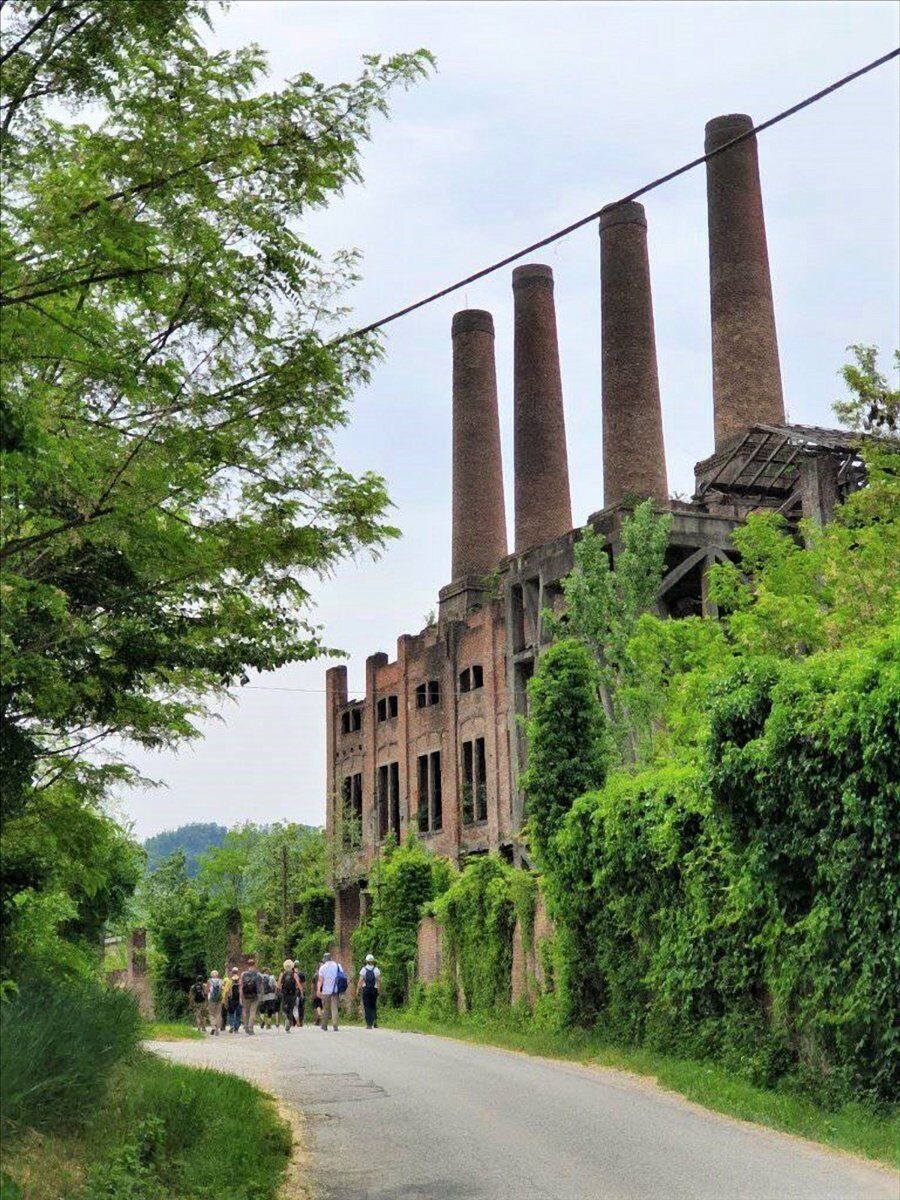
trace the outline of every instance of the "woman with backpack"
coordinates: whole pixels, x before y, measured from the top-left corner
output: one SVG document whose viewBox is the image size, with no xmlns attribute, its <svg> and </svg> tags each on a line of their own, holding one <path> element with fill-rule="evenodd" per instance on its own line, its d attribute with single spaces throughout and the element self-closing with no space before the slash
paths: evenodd
<svg viewBox="0 0 900 1200">
<path fill-rule="evenodd" d="M 201 1032 L 205 1032 L 207 1008 L 206 986 L 202 975 L 198 975 L 190 993 L 190 1006 L 193 1011 L 197 1027 Z"/>
<path fill-rule="evenodd" d="M 283 962 L 283 970 L 277 982 L 276 990 L 280 998 L 284 1021 L 285 1032 L 290 1032 L 295 1020 L 294 1010 L 301 992 L 301 985 L 292 960 L 288 959 Z"/>
<path fill-rule="evenodd" d="M 231 977 L 226 986 L 225 1000 L 228 1028 L 230 1033 L 236 1033 L 241 1026 L 242 1009 L 240 995 L 239 973 L 236 968 L 232 970 Z"/>
<path fill-rule="evenodd" d="M 361 997 L 366 1024 L 366 1028 L 370 1029 L 377 1026 L 377 1003 L 381 971 L 375 964 L 374 956 L 370 953 L 366 956 L 365 965 L 360 972 L 357 987 L 357 996 Z"/>
<path fill-rule="evenodd" d="M 223 985 L 218 970 L 212 970 L 206 989 L 206 993 L 211 1031 L 211 1035 L 217 1035 L 220 1029 L 223 995 Z"/>
</svg>

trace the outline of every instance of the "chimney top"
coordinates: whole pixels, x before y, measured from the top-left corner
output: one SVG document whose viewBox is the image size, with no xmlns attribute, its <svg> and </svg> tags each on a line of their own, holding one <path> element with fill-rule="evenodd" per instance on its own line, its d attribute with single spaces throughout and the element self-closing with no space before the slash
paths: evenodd
<svg viewBox="0 0 900 1200">
<path fill-rule="evenodd" d="M 452 320 L 452 336 L 456 336 L 461 333 L 472 331 L 480 331 L 494 335 L 494 325 L 491 313 L 485 310 L 471 309 L 465 309 L 454 314 Z"/>
<path fill-rule="evenodd" d="M 707 153 L 718 148 L 733 139 L 753 129 L 754 125 L 752 117 L 746 114 L 726 114 L 713 118 L 707 122 L 705 128 L 705 152 Z"/>
<path fill-rule="evenodd" d="M 514 268 L 512 275 L 512 285 L 514 290 L 539 282 L 553 285 L 553 271 L 549 265 L 541 264 L 528 264 Z"/>
<path fill-rule="evenodd" d="M 620 224 L 637 224 L 646 228 L 647 222 L 643 205 L 635 201 L 609 204 L 601 210 L 599 221 L 599 229 L 601 233 L 607 228 Z"/>
</svg>

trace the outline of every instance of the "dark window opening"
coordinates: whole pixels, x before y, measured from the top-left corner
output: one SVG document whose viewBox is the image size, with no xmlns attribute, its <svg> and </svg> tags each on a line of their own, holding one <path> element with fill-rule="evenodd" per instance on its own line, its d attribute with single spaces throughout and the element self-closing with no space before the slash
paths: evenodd
<svg viewBox="0 0 900 1200">
<path fill-rule="evenodd" d="M 388 765 L 383 765 L 378 768 L 377 777 L 377 798 L 378 832 L 379 840 L 383 840 L 387 836 L 388 830 L 388 815 L 389 811 L 388 788 Z"/>
<path fill-rule="evenodd" d="M 430 756 L 431 824 L 432 830 L 439 831 L 442 827 L 442 797 L 441 774 L 441 755 L 439 751 L 433 751 Z"/>
<path fill-rule="evenodd" d="M 381 699 L 377 701 L 376 709 L 377 711 L 377 718 L 378 722 L 384 722 L 387 718 L 387 703 L 386 699 Z"/>
<path fill-rule="evenodd" d="M 441 759 L 440 751 L 434 751 L 429 754 L 419 756 L 417 762 L 418 787 L 417 804 L 418 828 L 422 833 L 439 831 L 442 827 Z"/>
<path fill-rule="evenodd" d="M 417 776 L 418 780 L 417 801 L 418 827 L 420 832 L 428 832 L 430 816 L 429 811 L 429 784 L 428 755 L 420 755 L 417 760 Z"/>
<path fill-rule="evenodd" d="M 344 846 L 348 849 L 355 849 L 361 845 L 362 835 L 362 774 L 358 773 L 351 776 L 345 776 L 342 782 L 342 830 Z"/>
<path fill-rule="evenodd" d="M 513 651 L 517 653 L 526 648 L 525 616 L 524 596 L 521 585 L 514 585 L 511 589 L 510 595 L 511 611 L 511 624 L 513 647 Z"/>
<path fill-rule="evenodd" d="M 464 824 L 471 824 L 474 820 L 474 765 L 473 744 L 470 740 L 462 744 L 462 820 Z"/>
<path fill-rule="evenodd" d="M 430 680 L 425 683 L 418 685 L 416 689 L 416 708 L 422 708 L 429 706 L 440 704 L 440 684 L 439 680 Z"/>
<path fill-rule="evenodd" d="M 378 700 L 376 707 L 378 723 L 380 723 L 397 717 L 398 713 L 398 696 L 392 695 Z"/>
<path fill-rule="evenodd" d="M 474 665 L 471 669 L 472 673 L 472 684 L 471 682 L 472 691 L 483 687 L 484 683 L 484 678 L 483 667 L 480 665 Z"/>
<path fill-rule="evenodd" d="M 392 695 L 387 698 L 388 704 L 388 718 L 391 719 L 398 717 L 398 695 Z"/>
<path fill-rule="evenodd" d="M 467 668 L 459 674 L 459 687 L 460 693 L 466 693 L 470 691 L 471 685 L 471 674 L 469 669 Z"/>
<path fill-rule="evenodd" d="M 350 731 L 355 732 L 361 730 L 362 722 L 362 710 L 359 708 L 355 708 L 350 711 Z"/>
<path fill-rule="evenodd" d="M 485 746 L 484 738 L 477 738 L 475 742 L 475 821 L 487 821 L 487 780 Z"/>
<path fill-rule="evenodd" d="M 462 743 L 462 818 L 464 825 L 487 820 L 487 780 L 485 742 L 484 737 Z"/>
<path fill-rule="evenodd" d="M 345 735 L 350 732 L 350 712 L 344 712 L 341 716 L 341 732 Z"/>
<path fill-rule="evenodd" d="M 399 841 L 400 837 L 400 796 L 399 773 L 399 764 L 395 762 L 389 765 L 390 806 L 390 830 Z"/>
</svg>

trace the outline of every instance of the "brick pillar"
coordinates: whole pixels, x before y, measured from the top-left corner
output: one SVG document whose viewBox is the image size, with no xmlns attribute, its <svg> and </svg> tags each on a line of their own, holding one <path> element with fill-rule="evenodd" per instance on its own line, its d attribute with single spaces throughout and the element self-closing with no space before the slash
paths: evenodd
<svg viewBox="0 0 900 1200">
<path fill-rule="evenodd" d="M 617 504 L 627 496 L 668 501 L 668 488 L 658 375 L 647 239 L 647 226 L 643 205 L 632 202 L 605 208 L 600 216 L 601 274 L 603 459 L 605 507 Z"/>
<path fill-rule="evenodd" d="M 337 724 L 337 710 L 348 702 L 347 666 L 338 666 L 327 669 L 325 674 L 326 688 L 325 704 L 326 710 L 326 834 L 330 837 L 335 834 L 336 825 L 334 809 L 338 793 L 335 772 L 336 744 L 338 735 Z"/>
<path fill-rule="evenodd" d="M 452 580 L 469 576 L 482 577 L 496 569 L 499 562 L 507 553 L 507 545 L 494 347 L 494 326 L 491 314 L 481 310 L 467 310 L 455 313 L 452 323 L 453 362 L 453 483 Z"/>
<path fill-rule="evenodd" d="M 756 142 L 755 135 L 707 161 L 707 177 L 715 438 L 717 450 L 753 423 L 784 424 L 785 416 Z M 706 126 L 706 154 L 753 127 L 751 117 L 737 114 L 714 118 Z"/>
<path fill-rule="evenodd" d="M 515 335 L 514 346 L 515 547 L 517 552 L 562 536 L 572 528 L 572 522 L 562 392 L 557 339 L 552 270 L 547 265 L 531 264 L 513 269 Z"/>
</svg>

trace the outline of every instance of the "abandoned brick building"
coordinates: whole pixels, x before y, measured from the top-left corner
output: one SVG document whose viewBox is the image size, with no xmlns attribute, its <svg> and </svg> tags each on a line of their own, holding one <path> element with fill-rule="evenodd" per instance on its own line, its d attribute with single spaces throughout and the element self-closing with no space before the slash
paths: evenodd
<svg viewBox="0 0 900 1200">
<path fill-rule="evenodd" d="M 540 613 L 561 606 L 560 581 L 572 568 L 574 540 L 552 276 L 550 267 L 532 264 L 514 269 L 514 546 L 507 547 L 492 316 L 478 309 L 458 312 L 452 323 L 452 580 L 440 590 L 438 622 L 417 634 L 399 636 L 394 661 L 381 652 L 366 659 L 365 696 L 348 696 L 346 667 L 326 671 L 328 829 L 346 849 L 335 879 L 336 933 L 341 955 L 349 961 L 349 935 L 361 918 L 368 874 L 385 837 L 415 831 L 438 853 L 456 859 L 493 850 L 517 861 L 524 800 L 518 782 L 526 757 L 521 718 L 527 707 L 527 684 L 546 636 Z M 659 609 L 673 617 L 711 611 L 704 584 L 709 565 L 732 554 L 731 531 L 750 511 L 762 508 L 825 522 L 841 496 L 859 485 L 862 468 L 848 433 L 786 424 L 755 137 L 750 136 L 707 160 L 715 447 L 713 454 L 696 465 L 696 491 L 690 503 L 669 498 L 661 413 L 644 208 L 635 202 L 608 207 L 600 216 L 602 336 L 603 508 L 587 520 L 604 535 L 614 564 L 622 516 L 635 498 L 652 497 L 673 515 Z M 753 128 L 749 116 L 716 117 L 706 127 L 707 154 Z"/>
</svg>

